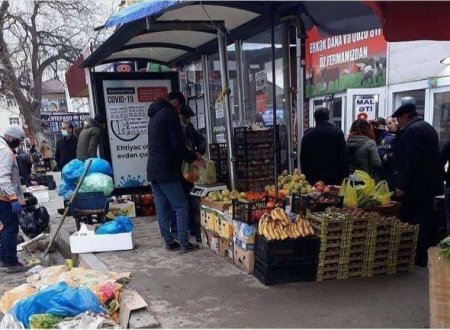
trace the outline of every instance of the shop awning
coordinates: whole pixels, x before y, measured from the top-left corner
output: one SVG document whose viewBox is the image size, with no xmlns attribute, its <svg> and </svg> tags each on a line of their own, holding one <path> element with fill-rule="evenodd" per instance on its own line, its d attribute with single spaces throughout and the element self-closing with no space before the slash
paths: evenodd
<svg viewBox="0 0 450 330">
<path fill-rule="evenodd" d="M 126 60 L 145 60 L 168 65 L 182 66 L 191 62 L 203 54 L 209 55 L 217 52 L 217 28 L 222 25 L 228 32 L 227 38 L 230 44 L 237 39 L 245 39 L 263 32 L 269 29 L 272 12 L 279 19 L 284 16 L 300 14 L 306 30 L 315 25 L 325 32 L 338 34 L 352 32 L 379 27 L 379 23 L 371 10 L 360 2 L 294 1 L 211 1 L 204 2 L 193 1 L 169 1 L 167 7 L 147 16 L 142 16 L 141 10 L 146 2 L 140 3 L 129 7 L 130 12 L 136 11 L 140 13 L 135 21 L 128 15 L 128 23 L 123 25 L 102 45 L 88 58 L 82 63 L 82 67 L 92 67 L 105 63 Z M 119 16 L 112 21 L 119 22 Z"/>
<path fill-rule="evenodd" d="M 391 42 L 400 41 L 427 40 L 450 40 L 450 4 L 446 1 L 365 1 L 365 4 L 375 12 L 381 23 L 386 40 Z"/>
</svg>

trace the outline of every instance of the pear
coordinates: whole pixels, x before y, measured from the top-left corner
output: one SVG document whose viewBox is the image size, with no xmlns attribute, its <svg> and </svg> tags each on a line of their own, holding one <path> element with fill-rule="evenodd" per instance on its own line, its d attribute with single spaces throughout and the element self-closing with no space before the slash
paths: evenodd
<svg viewBox="0 0 450 330">
<path fill-rule="evenodd" d="M 221 196 L 227 197 L 229 196 L 231 192 L 227 189 L 223 189 L 221 193 L 223 195 Z"/>
</svg>

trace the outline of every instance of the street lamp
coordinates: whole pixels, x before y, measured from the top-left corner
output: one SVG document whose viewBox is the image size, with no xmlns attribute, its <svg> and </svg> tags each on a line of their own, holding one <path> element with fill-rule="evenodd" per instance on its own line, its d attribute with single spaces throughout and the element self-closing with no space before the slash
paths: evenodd
<svg viewBox="0 0 450 330">
<path fill-rule="evenodd" d="M 440 63 L 446 65 L 450 65 L 450 56 L 448 56 L 446 57 L 441 60 L 440 59 Z"/>
</svg>

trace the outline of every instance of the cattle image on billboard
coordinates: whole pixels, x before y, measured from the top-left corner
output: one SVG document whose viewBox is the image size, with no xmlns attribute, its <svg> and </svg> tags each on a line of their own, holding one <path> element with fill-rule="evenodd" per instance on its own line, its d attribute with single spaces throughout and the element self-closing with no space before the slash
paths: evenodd
<svg viewBox="0 0 450 330">
<path fill-rule="evenodd" d="M 331 94 L 344 91 L 350 88 L 364 88 L 379 87 L 386 84 L 386 54 L 387 44 L 383 36 L 381 29 L 376 29 L 354 33 L 332 36 L 324 35 L 320 33 L 316 26 L 307 32 L 306 49 L 306 96 L 309 97 Z"/>
</svg>

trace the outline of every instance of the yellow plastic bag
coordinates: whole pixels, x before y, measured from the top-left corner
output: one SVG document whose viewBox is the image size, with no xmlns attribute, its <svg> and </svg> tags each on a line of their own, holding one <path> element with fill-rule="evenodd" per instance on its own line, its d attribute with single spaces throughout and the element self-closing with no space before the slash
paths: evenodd
<svg viewBox="0 0 450 330">
<path fill-rule="evenodd" d="M 6 314 L 14 304 L 16 301 L 24 299 L 28 297 L 37 292 L 37 289 L 26 283 L 5 292 L 0 300 L 0 311 L 4 314 Z"/>
<path fill-rule="evenodd" d="M 347 208 L 357 208 L 358 204 L 358 199 L 356 190 L 353 184 L 349 178 L 346 178 L 342 183 L 340 188 L 339 195 L 344 197 L 343 202 L 343 206 Z"/>
<path fill-rule="evenodd" d="M 373 194 L 374 198 L 376 198 L 383 205 L 389 205 L 391 202 L 391 196 L 390 191 L 388 185 L 386 181 L 381 181 L 375 186 Z"/>
<path fill-rule="evenodd" d="M 199 177 L 199 169 L 194 164 L 183 161 L 182 168 L 182 172 L 184 179 L 188 181 L 189 182 L 194 183 L 198 181 Z"/>
<path fill-rule="evenodd" d="M 373 194 L 375 187 L 375 179 L 371 178 L 369 174 L 363 171 L 359 170 L 355 170 L 354 175 L 353 173 L 353 178 L 355 182 L 355 187 L 358 199 L 360 199 L 363 197 L 369 196 Z"/>
</svg>

